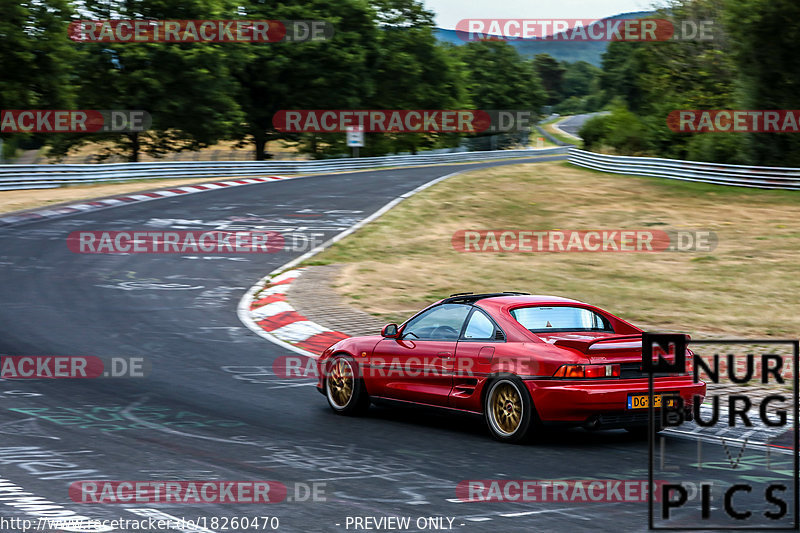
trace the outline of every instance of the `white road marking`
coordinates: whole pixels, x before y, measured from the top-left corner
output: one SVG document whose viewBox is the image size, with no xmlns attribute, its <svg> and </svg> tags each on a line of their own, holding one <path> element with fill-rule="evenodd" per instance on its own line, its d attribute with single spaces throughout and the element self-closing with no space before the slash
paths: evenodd
<svg viewBox="0 0 800 533">
<path fill-rule="evenodd" d="M 263 290 L 259 292 L 259 297 L 262 297 L 277 294 L 285 294 L 289 288 L 288 284 L 283 284 L 285 285 L 280 285 L 268 288 Z M 249 308 L 249 302 L 248 304 L 248 310 Z"/>
<path fill-rule="evenodd" d="M 294 278 L 298 276 L 302 271 L 302 269 L 295 269 L 283 273 L 274 277 L 270 281 L 270 283 L 278 283 L 285 280 Z"/>
<path fill-rule="evenodd" d="M 303 341 L 317 334 L 333 331 L 311 321 L 306 320 L 292 323 L 272 331 L 271 333 L 276 337 L 285 341 L 294 342 L 298 342 Z"/>
<path fill-rule="evenodd" d="M 287 302 L 283 301 L 278 301 L 263 306 L 256 309 L 251 313 L 251 317 L 255 320 L 259 320 L 285 312 L 292 311 L 295 309 Z"/>
</svg>

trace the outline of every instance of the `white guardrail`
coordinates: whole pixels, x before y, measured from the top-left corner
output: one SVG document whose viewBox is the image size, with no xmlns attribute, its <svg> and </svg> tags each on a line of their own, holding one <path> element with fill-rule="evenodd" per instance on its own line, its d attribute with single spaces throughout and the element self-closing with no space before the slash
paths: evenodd
<svg viewBox="0 0 800 533">
<path fill-rule="evenodd" d="M 567 154 L 567 146 L 541 149 L 507 150 L 387 156 L 364 158 L 350 158 L 304 161 L 197 161 L 95 164 L 16 165 L 0 165 L 0 190 L 51 188 L 69 184 L 118 181 L 135 179 L 211 177 L 233 177 L 255 175 L 309 173 L 323 173 L 370 168 L 454 163 L 547 155 Z"/>
<path fill-rule="evenodd" d="M 568 159 L 570 163 L 587 168 L 612 173 L 659 177 L 673 179 L 754 188 L 800 190 L 800 168 L 747 166 L 644 157 L 618 156 L 599 154 L 571 148 Z"/>
</svg>

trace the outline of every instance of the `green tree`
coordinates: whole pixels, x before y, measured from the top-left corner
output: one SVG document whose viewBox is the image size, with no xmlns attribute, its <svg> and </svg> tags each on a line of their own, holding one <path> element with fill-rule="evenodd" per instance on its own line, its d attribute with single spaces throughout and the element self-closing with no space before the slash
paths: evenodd
<svg viewBox="0 0 800 533">
<path fill-rule="evenodd" d="M 650 64 L 650 57 L 646 47 L 655 43 L 611 42 L 602 57 L 602 72 L 599 79 L 600 88 L 604 93 L 604 102 L 609 102 L 616 98 L 621 98 L 632 111 L 637 112 L 641 110 L 648 95 L 643 77 Z"/>
<path fill-rule="evenodd" d="M 603 105 L 603 100 L 600 82 L 601 69 L 585 61 L 578 61 L 571 63 L 564 62 L 565 72 L 563 86 L 563 93 L 564 99 L 554 106 L 553 111 L 563 115 L 586 113 L 599 110 Z"/>
<path fill-rule="evenodd" d="M 247 138 L 254 139 L 257 159 L 270 157 L 264 150 L 267 141 L 278 139 L 296 141 L 301 151 L 320 157 L 347 153 L 344 133 L 320 134 L 289 134 L 273 129 L 272 120 L 277 111 L 292 109 L 387 109 L 452 108 L 463 103 L 464 93 L 459 64 L 434 35 L 433 15 L 416 0 L 372 0 L 369 4 L 359 1 L 308 0 L 279 8 L 280 18 L 323 19 L 335 25 L 335 34 L 331 40 L 305 43 L 281 43 L 270 47 L 250 50 L 248 59 L 235 70 L 242 94 L 241 102 L 247 116 Z M 391 151 L 408 150 L 414 152 L 420 147 L 434 147 L 454 142 L 451 137 L 432 134 L 387 134 L 367 134 L 363 155 L 378 155 Z M 247 8 L 248 16 L 275 17 L 276 11 L 254 3 Z"/>
<path fill-rule="evenodd" d="M 564 97 L 581 97 L 590 95 L 599 90 L 598 82 L 601 73 L 601 69 L 585 61 L 578 61 L 573 63 L 564 63 L 565 71 L 563 81 L 563 93 Z"/>
<path fill-rule="evenodd" d="M 199 43 L 74 43 L 80 53 L 73 66 L 80 74 L 78 96 L 80 106 L 89 109 L 140 109 L 149 112 L 152 118 L 152 129 L 142 133 L 74 135 L 53 147 L 56 154 L 63 154 L 75 145 L 90 142 L 111 142 L 101 157 L 124 153 L 130 161 L 137 161 L 141 153 L 160 156 L 170 151 L 193 150 L 208 146 L 233 135 L 244 119 L 235 97 L 237 87 L 228 69 L 228 56 L 235 47 L 244 45 Z M 81 16 L 87 19 L 126 19 L 139 18 L 162 19 L 215 19 L 236 18 L 236 9 L 226 0 L 139 0 L 132 2 L 121 0 L 88 0 L 82 5 Z"/>
<path fill-rule="evenodd" d="M 642 119 L 627 109 L 620 103 L 616 103 L 609 114 L 592 117 L 584 123 L 579 133 L 583 141 L 583 149 L 606 151 L 610 148 L 619 153 L 634 155 L 646 154 L 651 150 L 652 146 L 648 127 Z"/>
<path fill-rule="evenodd" d="M 655 154 L 673 158 L 700 157 L 710 145 L 707 141 L 693 141 L 694 134 L 673 132 L 667 126 L 666 119 L 671 111 L 683 109 L 708 109 L 729 108 L 734 105 L 737 82 L 737 69 L 730 53 L 730 38 L 718 22 L 714 27 L 712 40 L 671 40 L 663 42 L 612 42 L 603 56 L 603 71 L 600 77 L 600 83 L 605 103 L 617 100 L 624 102 L 624 107 L 636 116 L 637 122 L 646 126 L 647 140 L 643 147 Z M 658 17 L 672 20 L 674 27 L 680 27 L 684 21 L 715 20 L 719 22 L 723 14 L 722 0 L 677 0 L 671 3 L 667 11 L 659 13 Z M 632 145 L 626 142 L 627 148 L 616 146 L 608 138 L 603 142 L 623 152 Z M 720 150 L 707 153 L 710 160 L 720 156 Z M 725 143 L 730 148 L 737 143 Z"/>
<path fill-rule="evenodd" d="M 68 24 L 74 10 L 67 0 L 30 0 L 19 2 L 0 2 L 0 71 L 2 75 L 0 82 L 0 109 L 67 109 L 75 104 L 74 86 L 77 75 L 72 67 L 75 54 L 70 42 L 66 37 Z M 3 144 L 9 157 L 20 143 L 29 147 L 40 147 L 49 134 L 0 134 L 7 143 Z"/>
<path fill-rule="evenodd" d="M 546 91 L 548 105 L 556 104 L 564 98 L 564 78 L 566 71 L 565 67 L 557 60 L 548 54 L 544 53 L 535 55 L 533 62 L 536 71 Z"/>
<path fill-rule="evenodd" d="M 356 109 L 362 107 L 376 91 L 372 69 L 377 53 L 377 29 L 374 21 L 376 13 L 366 2 L 359 0 L 301 0 L 288 5 L 273 5 L 253 0 L 244 6 L 247 18 L 292 20 L 297 19 L 326 20 L 336 28 L 332 39 L 302 42 L 283 42 L 249 47 L 245 52 L 245 58 L 232 68 L 239 85 L 240 103 L 245 114 L 245 127 L 240 134 L 241 139 L 250 139 L 254 142 L 256 159 L 261 160 L 270 157 L 265 150 L 266 143 L 271 140 L 286 139 L 300 142 L 303 150 L 320 157 L 329 145 L 339 143 L 344 152 L 344 134 L 289 134 L 275 130 L 272 119 L 277 111 L 295 109 Z"/>
<path fill-rule="evenodd" d="M 499 41 L 475 41 L 459 47 L 460 56 L 466 70 L 466 90 L 474 108 L 481 109 L 522 109 L 538 111 L 545 102 L 547 97 L 532 62 L 521 57 L 517 51 L 507 43 Z"/>
<path fill-rule="evenodd" d="M 459 47 L 458 51 L 465 70 L 466 89 L 473 108 L 485 110 L 521 110 L 530 112 L 534 120 L 539 117 L 539 113 L 547 98 L 546 93 L 533 66 L 533 61 L 524 58 L 508 43 L 500 41 L 475 41 Z M 489 136 L 481 135 L 469 141 L 474 149 L 497 149 L 519 143 L 528 144 L 523 130 L 522 136 L 510 133 Z"/>
<path fill-rule="evenodd" d="M 439 43 L 435 35 L 434 15 L 415 0 L 373 0 L 372 5 L 376 11 L 378 28 L 378 53 L 375 60 L 374 73 L 376 89 L 369 106 L 380 109 L 456 109 L 466 107 L 466 93 L 464 89 L 463 69 L 454 53 L 454 47 Z M 406 150 L 416 154 L 418 147 L 433 148 L 458 143 L 458 135 L 431 133 L 409 134 L 388 133 L 381 135 L 367 135 L 367 154 L 376 155 L 390 151 L 395 152 Z"/>
<path fill-rule="evenodd" d="M 800 80 L 797 75 L 800 70 L 800 3 L 793 0 L 726 0 L 725 5 L 725 27 L 731 38 L 732 55 L 736 65 L 741 89 L 737 99 L 738 107 L 745 109 L 800 109 Z M 749 158 L 754 164 L 800 167 L 800 133 L 760 133 L 747 135 L 746 143 Z"/>
</svg>

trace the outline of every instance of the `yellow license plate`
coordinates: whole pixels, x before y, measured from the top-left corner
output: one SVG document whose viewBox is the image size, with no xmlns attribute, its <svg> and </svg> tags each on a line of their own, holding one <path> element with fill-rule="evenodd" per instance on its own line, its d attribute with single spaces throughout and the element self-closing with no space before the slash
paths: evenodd
<svg viewBox="0 0 800 533">
<path fill-rule="evenodd" d="M 649 407 L 649 395 L 629 395 L 627 409 L 643 409 Z M 662 405 L 662 401 L 665 401 L 667 406 L 670 407 L 676 405 L 676 401 L 673 396 L 655 395 L 653 404 L 654 408 L 660 408 Z"/>
</svg>

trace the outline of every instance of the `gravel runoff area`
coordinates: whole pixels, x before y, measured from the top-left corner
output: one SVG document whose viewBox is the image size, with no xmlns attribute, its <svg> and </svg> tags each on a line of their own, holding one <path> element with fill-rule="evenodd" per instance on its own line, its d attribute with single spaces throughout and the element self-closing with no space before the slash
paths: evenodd
<svg viewBox="0 0 800 533">
<path fill-rule="evenodd" d="M 342 265 L 331 264 L 327 265 L 306 267 L 303 274 L 293 283 L 287 295 L 287 299 L 297 312 L 316 323 L 336 331 L 341 331 L 352 336 L 375 335 L 379 334 L 384 323 L 371 315 L 346 304 L 332 286 L 339 274 Z"/>
</svg>

